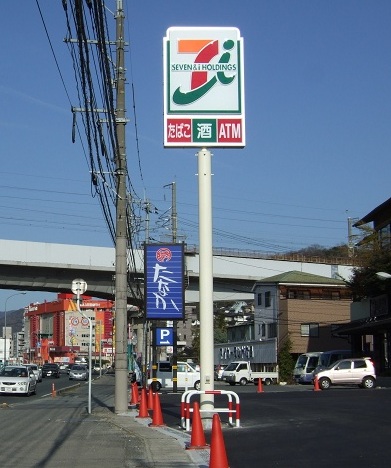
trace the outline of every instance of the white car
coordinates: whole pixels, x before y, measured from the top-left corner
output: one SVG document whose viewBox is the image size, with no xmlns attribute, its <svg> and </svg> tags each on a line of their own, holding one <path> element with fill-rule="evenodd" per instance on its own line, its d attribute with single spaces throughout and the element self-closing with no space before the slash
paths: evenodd
<svg viewBox="0 0 391 468">
<path fill-rule="evenodd" d="M 358 385 L 363 388 L 369 389 L 375 387 L 376 383 L 376 375 L 374 365 L 370 358 L 355 358 L 339 360 L 324 370 L 316 371 L 314 373 L 314 384 L 317 377 L 319 388 L 323 390 L 329 389 L 331 385 Z"/>
<path fill-rule="evenodd" d="M 1 369 L 0 374 L 0 393 L 23 394 L 28 396 L 32 394 L 36 394 L 37 380 L 33 371 L 27 366 L 6 366 Z"/>
<path fill-rule="evenodd" d="M 42 368 L 36 364 L 32 363 L 27 364 L 25 365 L 30 368 L 34 373 L 38 382 L 42 382 Z"/>
</svg>

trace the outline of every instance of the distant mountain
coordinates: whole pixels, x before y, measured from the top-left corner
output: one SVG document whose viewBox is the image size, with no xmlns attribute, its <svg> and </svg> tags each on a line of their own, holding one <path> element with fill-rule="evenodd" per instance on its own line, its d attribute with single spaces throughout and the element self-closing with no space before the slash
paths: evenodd
<svg viewBox="0 0 391 468">
<path fill-rule="evenodd" d="M 12 333 L 14 333 L 22 331 L 23 325 L 23 318 L 24 310 L 22 307 L 22 309 L 7 311 L 7 327 L 12 327 Z M 0 336 L 2 336 L 2 333 L 5 322 L 5 314 L 4 312 L 0 312 Z"/>
</svg>

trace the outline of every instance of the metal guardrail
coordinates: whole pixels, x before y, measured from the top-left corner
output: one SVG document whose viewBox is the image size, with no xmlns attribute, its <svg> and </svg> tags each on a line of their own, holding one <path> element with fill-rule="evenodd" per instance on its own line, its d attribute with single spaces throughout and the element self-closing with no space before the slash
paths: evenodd
<svg viewBox="0 0 391 468">
<path fill-rule="evenodd" d="M 228 401 L 228 407 L 220 408 L 215 407 L 212 411 L 209 409 L 206 410 L 200 409 L 200 412 L 215 412 L 228 413 L 229 423 L 232 427 L 240 428 L 240 402 L 239 397 L 234 391 L 218 390 L 199 391 L 195 390 L 189 390 L 184 392 L 181 398 L 181 427 L 189 432 L 190 430 L 191 413 L 194 413 L 190 403 L 191 397 L 195 395 L 205 394 L 222 395 L 227 395 Z M 235 408 L 233 405 L 233 396 L 235 399 Z M 234 425 L 233 418 L 234 413 L 235 415 L 235 423 Z"/>
</svg>

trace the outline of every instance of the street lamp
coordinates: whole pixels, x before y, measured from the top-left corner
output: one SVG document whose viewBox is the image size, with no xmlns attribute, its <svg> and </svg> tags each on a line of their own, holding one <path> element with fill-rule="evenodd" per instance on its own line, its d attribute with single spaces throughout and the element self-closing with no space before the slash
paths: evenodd
<svg viewBox="0 0 391 468">
<path fill-rule="evenodd" d="M 27 293 L 25 292 L 18 292 L 7 297 L 5 301 L 4 318 L 4 364 L 5 366 L 7 363 L 6 355 L 6 351 L 7 329 L 7 303 L 9 299 L 15 296 L 20 295 L 24 295 Z"/>
</svg>

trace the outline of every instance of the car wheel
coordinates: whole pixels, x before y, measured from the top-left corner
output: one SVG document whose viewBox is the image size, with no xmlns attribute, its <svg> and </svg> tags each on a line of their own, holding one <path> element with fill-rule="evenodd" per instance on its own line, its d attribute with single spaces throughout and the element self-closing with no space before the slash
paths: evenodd
<svg viewBox="0 0 391 468">
<path fill-rule="evenodd" d="M 235 386 L 235 382 L 230 382 L 228 383 L 232 386 Z"/>
<path fill-rule="evenodd" d="M 369 377 L 365 377 L 362 381 L 362 387 L 368 389 L 374 388 L 375 386 L 375 381 L 372 377 L 368 376 Z"/>
<path fill-rule="evenodd" d="M 152 392 L 154 392 L 155 393 L 160 391 L 162 387 L 161 383 L 158 381 L 152 381 L 151 385 L 150 386 L 152 390 Z"/>
<path fill-rule="evenodd" d="M 268 378 L 267 378 L 264 380 L 264 384 L 267 386 L 271 385 L 272 383 L 272 379 Z"/>
<path fill-rule="evenodd" d="M 324 377 L 324 378 L 319 379 L 319 383 L 318 381 L 319 387 L 320 389 L 325 390 L 329 389 L 331 385 L 331 381 L 327 378 Z"/>
<path fill-rule="evenodd" d="M 246 378 L 242 377 L 244 378 L 241 378 L 239 382 L 241 386 L 243 386 L 247 385 L 248 382 Z"/>
<path fill-rule="evenodd" d="M 194 389 L 198 391 L 202 388 L 201 387 L 200 381 L 196 381 L 194 385 Z"/>
</svg>

